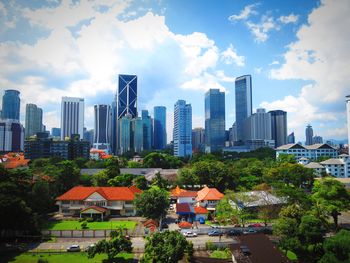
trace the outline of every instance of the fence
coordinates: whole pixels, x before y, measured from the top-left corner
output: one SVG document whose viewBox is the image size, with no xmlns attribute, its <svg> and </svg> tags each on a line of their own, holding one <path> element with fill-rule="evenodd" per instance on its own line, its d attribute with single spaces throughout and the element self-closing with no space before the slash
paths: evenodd
<svg viewBox="0 0 350 263">
<path fill-rule="evenodd" d="M 45 230 L 41 231 L 42 235 L 47 236 L 57 237 L 66 238 L 102 238 L 109 237 L 110 235 L 111 230 L 104 230 Z"/>
</svg>

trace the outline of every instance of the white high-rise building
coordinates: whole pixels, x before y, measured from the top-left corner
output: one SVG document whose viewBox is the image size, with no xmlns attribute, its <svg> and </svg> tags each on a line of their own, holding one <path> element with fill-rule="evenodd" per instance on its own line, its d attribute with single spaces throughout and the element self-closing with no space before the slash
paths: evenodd
<svg viewBox="0 0 350 263">
<path fill-rule="evenodd" d="M 350 95 L 348 95 L 347 97 L 346 95 L 346 100 L 347 116 L 347 120 L 348 136 L 348 145 L 350 145 Z M 350 155 L 350 150 L 349 153 Z"/>
<path fill-rule="evenodd" d="M 71 137 L 72 134 L 79 134 L 81 139 L 83 139 L 84 129 L 84 98 L 62 97 L 61 110 L 61 138 L 63 141 L 67 137 Z"/>
<path fill-rule="evenodd" d="M 182 100 L 178 100 L 174 106 L 174 127 L 173 134 L 174 152 L 174 156 L 184 157 L 192 155 L 192 109 L 191 104 L 186 104 L 186 101 Z"/>
</svg>

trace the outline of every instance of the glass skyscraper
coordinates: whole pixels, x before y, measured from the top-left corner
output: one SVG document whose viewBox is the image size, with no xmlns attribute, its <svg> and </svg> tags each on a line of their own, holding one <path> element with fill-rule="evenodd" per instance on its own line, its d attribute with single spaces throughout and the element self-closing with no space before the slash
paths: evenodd
<svg viewBox="0 0 350 263">
<path fill-rule="evenodd" d="M 305 133 L 306 138 L 305 145 L 312 145 L 313 143 L 313 129 L 311 125 L 309 123 L 306 128 Z"/>
<path fill-rule="evenodd" d="M 275 140 L 275 148 L 276 148 L 282 145 L 285 145 L 287 141 L 287 112 L 280 110 L 276 110 L 272 111 L 268 111 L 271 116 L 271 127 L 272 139 Z"/>
<path fill-rule="evenodd" d="M 109 105 L 94 105 L 95 122 L 94 123 L 94 139 L 93 148 L 94 148 L 106 151 L 106 153 L 110 153 L 111 151 L 111 121 L 112 113 L 111 106 Z"/>
<path fill-rule="evenodd" d="M 235 83 L 235 97 L 236 119 L 236 123 L 237 141 L 243 143 L 244 139 L 244 123 L 245 119 L 249 117 L 252 113 L 252 81 L 250 75 L 245 75 L 236 78 Z"/>
<path fill-rule="evenodd" d="M 5 94 L 3 95 L 2 102 L 2 114 L 1 118 L 4 119 L 8 119 L 20 121 L 20 100 L 19 96 L 20 92 L 16 90 L 5 90 Z"/>
<path fill-rule="evenodd" d="M 31 136 L 36 135 L 37 132 L 39 132 L 43 131 L 43 126 L 42 122 L 43 112 L 41 108 L 37 107 L 37 105 L 33 104 L 26 104 L 25 127 L 25 137 L 27 138 Z"/>
<path fill-rule="evenodd" d="M 141 117 L 142 115 L 143 129 L 143 149 L 146 150 L 151 149 L 152 147 L 152 120 L 148 113 L 148 110 L 142 110 Z"/>
<path fill-rule="evenodd" d="M 119 124 L 119 135 L 120 133 L 119 142 L 119 153 L 122 154 L 123 154 L 131 150 L 131 144 L 130 146 L 131 138 L 131 116 L 129 113 L 118 120 Z"/>
<path fill-rule="evenodd" d="M 143 150 L 143 122 L 141 118 L 139 117 L 131 120 L 131 133 L 132 131 L 131 138 L 132 147 L 135 153 L 141 153 Z"/>
<path fill-rule="evenodd" d="M 192 109 L 191 104 L 186 104 L 186 101 L 182 100 L 178 100 L 174 106 L 174 127 L 173 134 L 174 152 L 174 156 L 184 157 L 192 155 Z"/>
<path fill-rule="evenodd" d="M 209 153 L 219 151 L 223 149 L 225 145 L 225 93 L 220 91 L 219 89 L 210 89 L 205 95 L 205 151 Z"/>
<path fill-rule="evenodd" d="M 166 146 L 167 139 L 166 126 L 166 107 L 162 106 L 155 106 L 154 109 L 154 148 L 157 149 L 164 149 Z"/>
</svg>

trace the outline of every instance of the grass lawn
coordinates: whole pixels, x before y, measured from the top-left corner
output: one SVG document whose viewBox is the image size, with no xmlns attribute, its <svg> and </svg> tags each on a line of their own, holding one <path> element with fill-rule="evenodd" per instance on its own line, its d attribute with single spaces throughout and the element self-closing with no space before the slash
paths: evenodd
<svg viewBox="0 0 350 263">
<path fill-rule="evenodd" d="M 105 221 L 103 222 L 88 222 L 87 225 L 88 229 L 86 230 L 94 230 L 115 229 L 122 227 L 120 228 L 134 229 L 137 223 L 134 221 Z M 42 229 L 49 230 L 81 230 L 81 224 L 82 222 L 71 220 L 63 220 L 61 221 L 48 221 L 43 224 Z"/>
<path fill-rule="evenodd" d="M 92 259 L 87 258 L 87 253 L 77 253 L 71 252 L 73 253 L 54 253 L 56 254 L 48 253 L 24 253 L 17 255 L 13 256 L 9 255 L 9 257 L 3 258 L 0 259 L 0 262 L 26 263 L 37 263 L 39 258 L 40 259 L 46 260 L 50 263 L 67 263 L 65 262 L 74 263 L 94 263 L 107 262 L 107 255 L 103 254 L 98 254 Z M 122 262 L 129 263 L 133 262 L 133 254 L 125 253 L 120 253 L 117 262 Z"/>
<path fill-rule="evenodd" d="M 225 251 L 223 250 L 217 250 L 213 251 L 210 255 L 210 258 L 223 259 L 231 259 L 231 255 Z"/>
</svg>

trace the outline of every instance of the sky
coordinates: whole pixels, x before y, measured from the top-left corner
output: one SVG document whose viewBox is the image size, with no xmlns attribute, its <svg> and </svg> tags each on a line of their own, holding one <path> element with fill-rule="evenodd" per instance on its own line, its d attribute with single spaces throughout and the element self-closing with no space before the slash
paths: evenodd
<svg viewBox="0 0 350 263">
<path fill-rule="evenodd" d="M 235 122 L 235 105 L 234 82 L 236 77 L 247 74 L 252 75 L 253 91 L 253 111 L 262 107 L 268 110 L 285 110 L 288 114 L 288 133 L 295 132 L 297 141 L 305 141 L 305 129 L 307 124 L 312 124 L 315 133 L 327 139 L 343 139 L 347 138 L 345 96 L 350 94 L 349 82 L 350 70 L 350 0 L 297 1 L 293 0 L 246 1 L 240 0 L 144 0 L 132 1 L 120 0 L 78 1 L 0 0 L 0 90 L 15 89 L 21 92 L 21 119 L 24 123 L 25 103 L 35 103 L 44 110 L 43 122 L 48 129 L 60 126 L 60 105 L 62 95 L 85 98 L 85 127 L 93 128 L 93 104 L 111 104 L 116 92 L 118 74 L 136 74 L 138 78 L 138 110 L 147 109 L 153 116 L 153 107 L 159 105 L 167 106 L 167 122 L 168 142 L 172 139 L 174 103 L 181 98 L 192 105 L 193 115 L 193 127 L 204 127 L 204 93 L 212 87 L 225 91 L 226 130 Z"/>
</svg>

